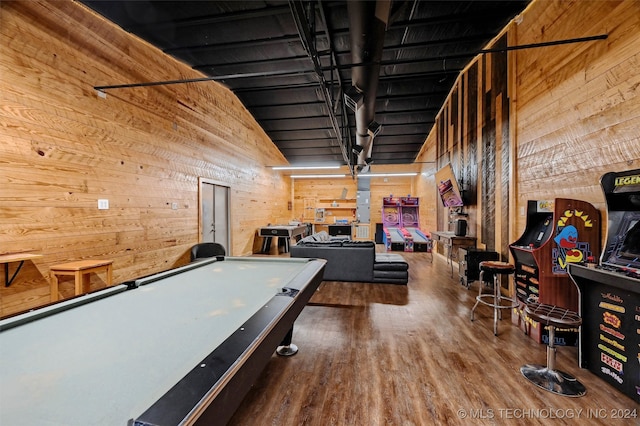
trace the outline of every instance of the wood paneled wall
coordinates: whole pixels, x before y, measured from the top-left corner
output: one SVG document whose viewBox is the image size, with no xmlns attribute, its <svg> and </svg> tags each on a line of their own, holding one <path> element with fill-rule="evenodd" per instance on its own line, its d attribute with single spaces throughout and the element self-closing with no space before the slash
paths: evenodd
<svg viewBox="0 0 640 426">
<path fill-rule="evenodd" d="M 460 77 L 439 115 L 418 159 L 428 161 L 435 156 L 438 168 L 450 160 L 458 178 L 464 181 L 465 196 L 473 204 L 463 210 L 469 214 L 469 234 L 479 237 L 479 245 L 499 251 L 506 257 L 506 246 L 520 235 L 524 229 L 527 200 L 570 198 L 586 201 L 595 205 L 605 217 L 606 208 L 599 184 L 600 177 L 606 172 L 640 168 L 640 2 L 636 0 L 595 2 L 545 1 L 533 1 L 516 22 L 512 22 L 495 42 L 495 46 L 532 44 L 604 34 L 608 34 L 607 40 L 529 49 L 479 56 Z M 447 230 L 447 211 L 437 206 L 439 230 Z M 430 185 L 418 186 L 417 195 L 424 198 Z M 426 165 L 422 173 L 428 176 L 435 171 Z M 603 220 L 603 239 L 607 223 Z"/>
<path fill-rule="evenodd" d="M 299 219 L 303 217 L 304 198 L 325 199 L 335 199 L 339 201 L 343 189 L 347 188 L 347 198 L 356 198 L 357 190 L 357 180 L 350 177 L 341 179 L 296 179 L 293 186 L 294 208 L 294 217 Z M 370 235 L 372 240 L 375 232 L 375 223 L 382 223 L 382 199 L 392 194 L 397 197 L 411 195 L 413 196 L 415 190 L 414 185 L 415 181 L 412 177 L 401 177 L 371 178 L 370 189 L 370 206 L 371 224 Z M 376 172 L 407 171 L 407 167 L 399 165 L 374 168 Z M 429 214 L 428 200 L 423 208 L 421 199 L 421 203 L 419 213 L 422 222 L 424 216 Z"/>
<path fill-rule="evenodd" d="M 372 224 L 378 223 L 382 223 L 382 216 L 383 198 L 391 196 L 396 197 L 416 196 L 414 188 L 413 178 L 409 177 L 388 177 L 386 178 L 368 178 L 371 180 L 370 187 L 371 198 L 370 201 L 371 205 L 370 212 Z M 420 219 L 421 217 L 428 214 L 428 210 L 422 205 L 427 201 L 420 199 L 419 212 Z M 372 228 L 370 235 L 374 237 L 375 228 Z"/>
<path fill-rule="evenodd" d="M 436 231 L 443 228 L 438 228 L 438 215 L 442 205 L 437 190 L 437 185 L 435 179 L 435 174 L 438 169 L 436 159 L 436 153 L 437 147 L 432 138 L 425 143 L 416 159 L 417 164 L 419 164 L 419 174 L 414 180 L 414 188 L 415 196 L 420 197 L 420 229 L 427 232 Z"/>
<path fill-rule="evenodd" d="M 519 45 L 603 34 L 609 34 L 606 40 L 533 49 L 514 52 L 512 56 L 515 66 L 513 102 L 516 114 L 513 121 L 517 154 L 517 178 L 514 183 L 517 196 L 516 235 L 525 227 L 524 209 L 528 199 L 572 198 L 589 202 L 601 211 L 604 239 L 606 226 L 606 208 L 599 182 L 600 177 L 607 172 L 640 168 L 640 0 L 590 2 L 540 1 L 534 3 L 523 16 L 522 22 L 512 27 L 515 42 Z"/>
<path fill-rule="evenodd" d="M 185 263 L 189 247 L 198 241 L 198 177 L 226 183 L 232 188 L 232 255 L 251 253 L 257 227 L 267 223 L 284 222 L 302 215 L 300 199 L 331 192 L 356 183 L 348 179 L 334 183 L 298 181 L 293 189 L 289 179 L 265 167 L 285 160 L 234 95 L 216 82 L 108 91 L 106 100 L 98 97 L 92 86 L 201 76 L 71 1 L 1 2 L 0 9 L 0 253 L 33 250 L 45 255 L 41 260 L 27 263 L 11 288 L 0 288 L 0 316 L 47 302 L 49 265 L 79 258 L 114 258 L 116 283 Z M 417 160 L 421 173 L 416 179 L 372 181 L 372 223 L 382 196 L 411 194 L 420 197 L 421 229 L 446 229 L 448 217 L 436 196 L 435 171 L 448 160 L 474 203 L 468 208 L 469 234 L 479 236 L 481 245 L 503 247 L 523 232 L 527 199 L 574 198 L 591 202 L 604 213 L 606 206 L 597 181 L 606 171 L 640 168 L 640 35 L 640 2 L 636 0 L 591 2 L 534 0 L 517 22 L 510 24 L 505 34 L 511 46 L 607 33 L 607 40 L 509 52 L 506 62 L 494 55 L 482 57 L 462 74 Z M 97 210 L 98 198 L 110 199 L 111 210 Z M 493 210 L 493 225 L 484 226 L 485 216 Z M 507 82 L 508 94 L 494 85 Z M 493 74 L 506 67 L 507 78 Z"/>
<path fill-rule="evenodd" d="M 114 282 L 118 283 L 186 263 L 190 247 L 198 241 L 198 177 L 203 177 L 227 184 L 231 189 L 232 246 L 227 250 L 234 255 L 246 255 L 252 252 L 256 228 L 269 222 L 289 221 L 291 214 L 287 207 L 291 189 L 290 180 L 264 166 L 287 162 L 233 93 L 215 82 L 128 89 L 109 90 L 104 100 L 92 88 L 97 85 L 155 81 L 203 76 L 135 38 L 74 2 L 2 1 L 0 9 L 0 254 L 33 250 L 44 255 L 41 259 L 27 262 L 11 287 L 0 287 L 0 316 L 40 305 L 49 301 L 49 266 L 74 259 L 114 259 Z M 97 210 L 97 199 L 109 199 L 110 210 Z"/>
<path fill-rule="evenodd" d="M 479 57 L 459 78 L 437 118 L 434 128 L 426 144 L 435 144 L 435 171 L 450 162 L 463 194 L 465 205 L 457 215 L 453 209 L 437 206 L 437 230 L 452 231 L 456 219 L 468 220 L 468 235 L 476 236 L 478 246 L 498 251 L 504 259 L 508 258 L 509 207 L 511 159 L 510 155 L 509 102 L 507 91 L 507 52 L 500 52 Z M 496 48 L 505 47 L 507 35 L 503 35 L 490 46 Z"/>
</svg>

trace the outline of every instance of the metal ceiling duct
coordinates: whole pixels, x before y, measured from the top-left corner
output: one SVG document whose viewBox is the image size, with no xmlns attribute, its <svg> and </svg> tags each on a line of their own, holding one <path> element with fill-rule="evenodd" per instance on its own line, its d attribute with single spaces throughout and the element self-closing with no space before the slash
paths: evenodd
<svg viewBox="0 0 640 426">
<path fill-rule="evenodd" d="M 369 129 L 371 123 L 375 122 L 375 107 L 378 83 L 385 33 L 388 21 L 391 4 L 391 0 L 380 0 L 374 1 L 359 0 L 347 2 L 350 27 L 350 37 L 352 61 L 352 85 L 364 96 L 362 104 L 355 110 L 356 124 L 356 145 L 362 148 L 358 155 L 357 164 L 361 167 L 369 166 L 371 159 L 374 135 Z"/>
</svg>

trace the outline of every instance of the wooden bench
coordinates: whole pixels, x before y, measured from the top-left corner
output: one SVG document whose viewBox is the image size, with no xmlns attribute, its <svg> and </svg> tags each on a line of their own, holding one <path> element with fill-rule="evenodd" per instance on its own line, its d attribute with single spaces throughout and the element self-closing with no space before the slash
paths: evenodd
<svg viewBox="0 0 640 426">
<path fill-rule="evenodd" d="M 107 286 L 111 286 L 112 282 L 112 260 L 82 260 L 61 264 L 50 266 L 51 274 L 50 286 L 51 288 L 51 302 L 59 301 L 59 287 L 58 276 L 75 276 L 75 297 L 87 291 L 89 286 L 91 273 L 99 273 L 104 272 L 106 275 L 105 281 Z"/>
</svg>

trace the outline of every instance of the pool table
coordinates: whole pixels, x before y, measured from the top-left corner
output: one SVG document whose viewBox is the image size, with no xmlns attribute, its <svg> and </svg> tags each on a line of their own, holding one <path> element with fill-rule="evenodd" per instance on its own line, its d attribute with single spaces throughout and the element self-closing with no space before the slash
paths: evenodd
<svg viewBox="0 0 640 426">
<path fill-rule="evenodd" d="M 232 415 L 278 346 L 288 350 L 293 323 L 322 280 L 325 261 L 314 259 L 219 257 L 196 262 L 162 273 L 95 292 L 0 321 L 0 423 L 10 425 L 130 425 L 225 424 Z"/>
</svg>

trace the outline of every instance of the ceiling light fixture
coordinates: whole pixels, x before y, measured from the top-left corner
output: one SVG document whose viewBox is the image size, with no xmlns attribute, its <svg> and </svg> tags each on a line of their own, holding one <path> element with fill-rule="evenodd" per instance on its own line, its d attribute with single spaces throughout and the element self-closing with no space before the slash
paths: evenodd
<svg viewBox="0 0 640 426">
<path fill-rule="evenodd" d="M 292 175 L 289 177 L 294 178 L 343 178 L 347 176 L 344 174 L 303 174 L 301 175 Z"/>
<path fill-rule="evenodd" d="M 355 112 L 363 105 L 363 100 L 364 96 L 356 87 L 352 86 L 344 93 L 344 99 L 345 105 Z"/>
<path fill-rule="evenodd" d="M 333 165 L 331 166 L 273 166 L 272 169 L 275 170 L 311 170 L 332 169 L 338 169 L 341 167 L 338 165 Z"/>
<path fill-rule="evenodd" d="M 373 138 L 379 134 L 382 128 L 382 125 L 375 121 L 373 121 L 368 125 L 368 129 L 367 129 L 369 136 Z"/>
<path fill-rule="evenodd" d="M 401 173 L 364 173 L 358 174 L 359 179 L 360 178 L 382 177 L 394 177 L 415 176 L 419 174 L 416 172 L 403 172 Z"/>
</svg>

